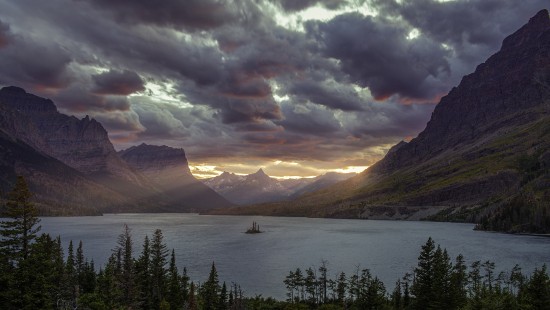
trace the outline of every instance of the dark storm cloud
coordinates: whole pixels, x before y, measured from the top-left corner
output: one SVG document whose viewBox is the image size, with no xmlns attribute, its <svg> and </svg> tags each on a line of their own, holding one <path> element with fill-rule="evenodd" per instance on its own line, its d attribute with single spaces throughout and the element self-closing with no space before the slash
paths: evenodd
<svg viewBox="0 0 550 310">
<path fill-rule="evenodd" d="M 300 11 L 305 9 L 319 4 L 328 9 L 333 9 L 331 10 L 337 9 L 342 6 L 348 2 L 345 0 L 270 0 L 273 2 L 279 3 L 284 10 L 290 12 Z"/>
<path fill-rule="evenodd" d="M 359 111 L 363 110 L 363 102 L 359 97 L 357 93 L 347 85 L 338 84 L 328 85 L 318 82 L 310 80 L 303 81 L 298 81 L 290 86 L 289 92 L 296 95 L 297 101 L 308 100 L 313 103 L 325 106 L 332 109 L 338 109 L 344 111 Z"/>
<path fill-rule="evenodd" d="M 135 72 L 127 70 L 119 71 L 111 69 L 110 71 L 92 76 L 95 85 L 93 89 L 94 93 L 105 95 L 126 95 L 145 90 L 144 82 L 139 75 Z"/>
<path fill-rule="evenodd" d="M 226 124 L 245 123 L 255 123 L 264 120 L 277 120 L 281 118 L 281 115 L 279 107 L 273 99 L 256 99 L 236 100 L 229 98 L 225 98 L 224 102 L 220 105 L 216 106 L 220 108 L 219 118 Z"/>
<path fill-rule="evenodd" d="M 17 85 L 31 89 L 54 88 L 61 88 L 69 84 L 69 82 L 66 70 L 72 59 L 70 53 L 54 42 L 38 42 L 22 36 L 15 35 L 11 35 L 6 31 L 2 33 L 0 28 L 0 42 L 4 40 L 7 42 L 0 50 L 0 83 Z"/>
<path fill-rule="evenodd" d="M 79 84 L 75 84 L 51 96 L 51 97 L 58 106 L 69 112 L 82 114 L 88 111 L 93 112 L 103 112 L 124 111 L 128 111 L 130 107 L 130 104 L 128 100 L 125 96 L 105 96 L 93 94 Z"/>
<path fill-rule="evenodd" d="M 449 73 L 449 65 L 446 59 L 447 52 L 437 43 L 422 37 L 407 39 L 410 30 L 403 26 L 384 19 L 365 16 L 355 13 L 337 16 L 327 23 L 310 23 L 309 28 L 310 34 L 317 36 L 322 43 L 322 51 L 326 56 L 340 60 L 342 68 L 358 84 L 369 88 L 374 97 L 381 100 L 396 94 L 403 97 L 418 98 L 425 98 L 433 96 L 433 88 L 425 82 L 429 78 L 437 78 L 441 75 Z"/>
<path fill-rule="evenodd" d="M 133 24 L 148 23 L 160 26 L 164 26 L 177 28 L 198 29 L 208 29 L 215 28 L 227 23 L 235 22 L 238 18 L 238 10 L 235 9 L 225 1 L 215 0 L 165 0 L 161 1 L 139 0 L 80 0 L 89 2 L 99 8 L 112 12 L 117 20 L 121 22 Z"/>
<path fill-rule="evenodd" d="M 396 138 L 401 137 L 401 139 L 412 136 L 424 129 L 434 107 L 433 105 L 421 104 L 415 104 L 403 105 L 396 101 L 389 101 L 382 103 L 370 103 L 368 111 L 353 114 L 344 122 L 347 131 L 356 138 L 362 139 L 371 139 L 374 141 L 389 141 Z"/>
<path fill-rule="evenodd" d="M 303 134 L 326 136 L 338 132 L 342 128 L 334 116 L 334 113 L 326 109 L 311 104 L 309 105 L 294 105 L 287 102 L 282 108 L 284 119 L 281 121 L 276 122 L 288 131 Z"/>
<path fill-rule="evenodd" d="M 386 15 L 390 14 L 401 18 L 412 26 L 418 29 L 424 34 L 438 42 L 448 44 L 456 52 L 458 57 L 462 58 L 470 63 L 476 64 L 498 49 L 504 37 L 512 33 L 524 24 L 539 10 L 547 6 L 546 1 L 540 0 L 525 1 L 505 0 L 480 0 L 440 2 L 433 0 L 406 0 L 399 3 L 392 0 L 375 0 L 370 2 Z M 481 51 L 474 46 L 484 46 L 487 50 Z"/>
</svg>

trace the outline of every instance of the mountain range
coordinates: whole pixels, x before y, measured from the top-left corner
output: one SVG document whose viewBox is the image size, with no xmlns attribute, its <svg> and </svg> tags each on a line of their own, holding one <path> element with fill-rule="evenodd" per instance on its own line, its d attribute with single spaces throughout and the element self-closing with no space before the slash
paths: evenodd
<svg viewBox="0 0 550 310">
<path fill-rule="evenodd" d="M 341 173 L 331 172 L 312 178 L 288 179 L 278 179 L 270 177 L 260 168 L 256 173 L 245 175 L 237 175 L 233 173 L 225 172 L 218 176 L 202 181 L 207 185 L 232 203 L 239 205 L 245 205 L 281 201 L 290 200 L 310 192 L 321 189 L 356 175 L 355 173 Z"/>
<path fill-rule="evenodd" d="M 227 207 L 233 205 L 194 178 L 190 173 L 185 153 L 180 149 L 174 149 L 164 146 L 153 146 L 141 145 L 117 153 L 109 139 L 107 132 L 99 122 L 86 116 L 82 119 L 60 113 L 52 101 L 28 93 L 23 89 L 11 86 L 0 89 L 0 187 L 4 193 L 10 189 L 17 175 L 23 175 L 27 180 L 34 195 L 34 199 L 42 214 L 98 214 L 104 212 L 165 212 L 198 211 L 216 207 Z"/>
<path fill-rule="evenodd" d="M 440 100 L 424 130 L 408 143 L 403 141 L 394 146 L 384 158 L 357 176 L 318 191 L 306 194 L 293 201 L 229 209 L 213 213 L 280 215 L 361 218 L 433 219 L 478 222 L 480 229 L 501 230 L 516 232 L 550 232 L 550 18 L 547 10 L 542 10 L 530 19 L 528 23 L 505 39 L 499 51 L 477 67 L 474 73 L 464 76 L 461 83 Z"/>
</svg>

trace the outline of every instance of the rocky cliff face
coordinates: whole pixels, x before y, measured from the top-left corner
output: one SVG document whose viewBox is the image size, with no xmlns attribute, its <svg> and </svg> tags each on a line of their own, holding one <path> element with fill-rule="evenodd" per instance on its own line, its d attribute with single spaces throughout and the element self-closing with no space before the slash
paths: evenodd
<svg viewBox="0 0 550 310">
<path fill-rule="evenodd" d="M 128 165 L 118 157 L 108 137 L 107 132 L 99 122 L 86 116 L 82 120 L 59 113 L 51 100 L 26 93 L 23 89 L 15 87 L 5 87 L 0 90 L 0 101 L 6 110 L 11 110 L 13 114 L 9 121 L 9 127 L 13 130 L 17 137 L 44 153 L 55 158 L 86 175 L 99 179 L 121 179 L 143 187 L 147 186 L 147 181 L 130 169 Z"/>
<path fill-rule="evenodd" d="M 166 146 L 158 146 L 142 144 L 119 152 L 121 158 L 134 169 L 144 175 L 147 179 L 151 180 L 154 184 L 163 194 L 163 200 L 167 201 L 166 211 L 199 211 L 214 208 L 222 208 L 232 206 L 228 201 L 211 189 L 199 181 L 194 178 L 190 171 L 185 153 L 183 149 L 177 149 Z"/>
<path fill-rule="evenodd" d="M 185 153 L 183 149 L 177 149 L 166 146 L 159 146 L 142 144 L 119 152 L 119 156 L 128 164 L 133 168 L 146 176 L 157 184 L 170 184 L 173 180 L 191 182 L 196 180 L 191 173 Z"/>
</svg>

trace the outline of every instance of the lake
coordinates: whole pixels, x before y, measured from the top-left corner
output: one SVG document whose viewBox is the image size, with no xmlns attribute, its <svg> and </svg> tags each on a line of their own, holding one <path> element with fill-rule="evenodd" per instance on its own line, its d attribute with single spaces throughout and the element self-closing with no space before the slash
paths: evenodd
<svg viewBox="0 0 550 310">
<path fill-rule="evenodd" d="M 145 234 L 151 236 L 156 228 L 162 229 L 168 249 L 175 249 L 179 271 L 185 266 L 192 280 L 202 282 L 206 280 L 214 260 L 221 281 L 238 283 L 249 297 L 257 294 L 285 299 L 284 277 L 292 270 L 298 268 L 318 267 L 323 260 L 328 261 L 329 275 L 334 279 L 339 272 L 353 273 L 359 267 L 368 268 L 385 283 L 388 291 L 393 290 L 395 281 L 407 272 L 411 272 L 416 264 L 420 249 L 430 236 L 439 244 L 447 249 L 453 260 L 459 253 L 463 254 L 467 262 L 491 260 L 496 263 L 497 270 L 509 271 L 517 262 L 528 273 L 545 263 L 550 266 L 550 237 L 523 236 L 473 231 L 473 224 L 440 223 L 430 222 L 356 220 L 245 216 L 205 216 L 193 214 L 111 214 L 97 217 L 53 217 L 41 218 L 42 232 L 61 237 L 66 249 L 69 240 L 73 240 L 76 249 L 79 240 L 83 240 L 85 256 L 100 266 L 106 262 L 125 223 L 132 229 L 135 258 L 139 255 Z M 257 222 L 264 234 L 245 234 L 246 229 L 251 226 L 253 221 Z"/>
</svg>

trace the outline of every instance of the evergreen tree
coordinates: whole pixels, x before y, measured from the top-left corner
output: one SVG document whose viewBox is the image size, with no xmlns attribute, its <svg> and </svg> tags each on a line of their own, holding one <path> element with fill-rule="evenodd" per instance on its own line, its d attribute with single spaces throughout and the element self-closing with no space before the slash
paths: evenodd
<svg viewBox="0 0 550 310">
<path fill-rule="evenodd" d="M 136 304 L 135 275 L 135 271 L 133 255 L 133 245 L 130 228 L 125 224 L 123 228 L 123 232 L 119 235 L 117 242 L 117 246 L 115 250 L 120 258 L 117 259 L 120 265 L 119 270 L 119 276 L 116 280 L 122 294 L 121 297 L 121 304 L 128 308 L 134 308 Z"/>
<path fill-rule="evenodd" d="M 427 241 L 423 246 L 418 260 L 418 267 L 415 268 L 415 279 L 411 288 L 411 292 L 415 295 L 415 309 L 419 309 L 423 310 L 428 309 L 432 300 L 434 299 L 432 294 L 433 282 L 433 263 L 435 252 L 435 244 L 431 237 Z"/>
<path fill-rule="evenodd" d="M 24 303 L 29 289 L 28 285 L 24 284 L 33 273 L 32 265 L 23 263 L 30 255 L 31 247 L 36 237 L 37 232 L 40 230 L 38 212 L 31 200 L 32 195 L 24 178 L 20 176 L 18 176 L 14 188 L 8 193 L 4 211 L 2 215 L 6 220 L 0 222 L 0 264 L 2 274 L 0 277 L 0 283 L 5 285 L 0 294 L 0 300 L 6 302 L 5 307 L 24 308 L 28 306 Z"/>
<path fill-rule="evenodd" d="M 450 280 L 449 305 L 450 309 L 458 309 L 463 307 L 466 305 L 467 297 L 467 290 L 466 290 L 468 278 L 467 277 L 467 267 L 465 263 L 464 258 L 461 254 L 456 259 L 453 268 Z"/>
<path fill-rule="evenodd" d="M 338 303 L 345 305 L 346 297 L 347 285 L 346 276 L 344 272 L 341 272 L 338 277 L 336 284 L 336 294 Z"/>
<path fill-rule="evenodd" d="M 203 310 L 216 310 L 219 303 L 219 298 L 218 293 L 220 290 L 218 276 L 216 268 L 214 262 L 212 264 L 210 273 L 207 281 L 202 285 L 201 290 L 201 297 L 203 304 Z"/>
<path fill-rule="evenodd" d="M 69 243 L 67 261 L 66 259 L 64 278 L 64 299 L 68 302 L 72 304 L 76 304 L 77 294 L 77 277 L 76 273 L 74 251 L 72 239 Z"/>
<path fill-rule="evenodd" d="M 142 248 L 142 251 L 135 265 L 136 278 L 138 295 L 138 303 L 141 308 L 146 309 L 152 309 L 153 305 L 153 301 L 151 285 L 151 251 L 149 237 L 145 236 Z"/>
<path fill-rule="evenodd" d="M 327 297 L 328 279 L 327 272 L 328 274 L 327 261 L 323 260 L 320 267 L 319 268 L 319 275 L 320 295 L 320 299 L 322 303 L 327 303 Z"/>
<path fill-rule="evenodd" d="M 404 309 L 403 308 L 402 301 L 401 282 L 400 280 L 397 280 L 393 291 L 391 297 L 391 301 L 393 309 L 398 310 Z"/>
<path fill-rule="evenodd" d="M 225 282 L 223 282 L 219 296 L 217 310 L 224 310 L 228 308 L 228 302 L 227 287 Z"/>
<path fill-rule="evenodd" d="M 20 306 L 21 309 L 51 309 L 55 306 L 57 293 L 55 267 L 57 257 L 57 253 L 54 240 L 48 234 L 41 234 L 31 246 L 28 258 L 21 263 L 21 270 L 25 270 L 25 273 L 19 274 L 20 278 L 20 284 L 27 288 L 25 296 L 21 296 L 22 303 Z"/>
<path fill-rule="evenodd" d="M 317 285 L 318 285 L 316 276 L 314 271 L 311 267 L 307 269 L 306 270 L 306 275 L 304 279 L 304 282 L 305 290 L 308 296 L 307 299 L 308 303 L 309 303 L 313 305 L 317 304 Z"/>
<path fill-rule="evenodd" d="M 156 229 L 153 235 L 153 239 L 151 245 L 151 279 L 152 297 L 153 307 L 158 308 L 161 302 L 165 297 L 166 273 L 167 271 L 165 267 L 167 262 L 168 252 L 169 254 L 166 244 L 164 243 L 162 231 L 160 229 Z"/>
<path fill-rule="evenodd" d="M 0 222 L 0 253 L 8 259 L 8 262 L 17 264 L 28 257 L 31 244 L 36 237 L 37 232 L 40 230 L 40 226 L 37 226 L 40 221 L 38 217 L 38 211 L 31 201 L 32 195 L 25 180 L 22 176 L 18 176 L 14 187 L 8 195 L 4 213 L 2 216 L 10 220 Z"/>
<path fill-rule="evenodd" d="M 546 310 L 550 309 L 550 278 L 548 274 L 546 264 L 540 269 L 535 269 L 527 284 L 525 289 L 525 293 L 527 304 L 529 309 Z"/>
<path fill-rule="evenodd" d="M 180 277 L 177 268 L 175 258 L 175 251 L 172 249 L 170 262 L 168 272 L 168 276 L 167 295 L 166 299 L 170 305 L 170 309 L 176 309 L 180 308 L 183 304 L 184 298 L 182 287 L 180 281 Z"/>
<path fill-rule="evenodd" d="M 429 303 L 429 309 L 451 309 L 449 304 L 450 302 L 450 281 L 452 269 L 452 265 L 450 259 L 446 250 L 442 250 L 438 244 L 436 251 L 434 252 L 433 267 L 432 278 L 431 299 Z"/>
</svg>

